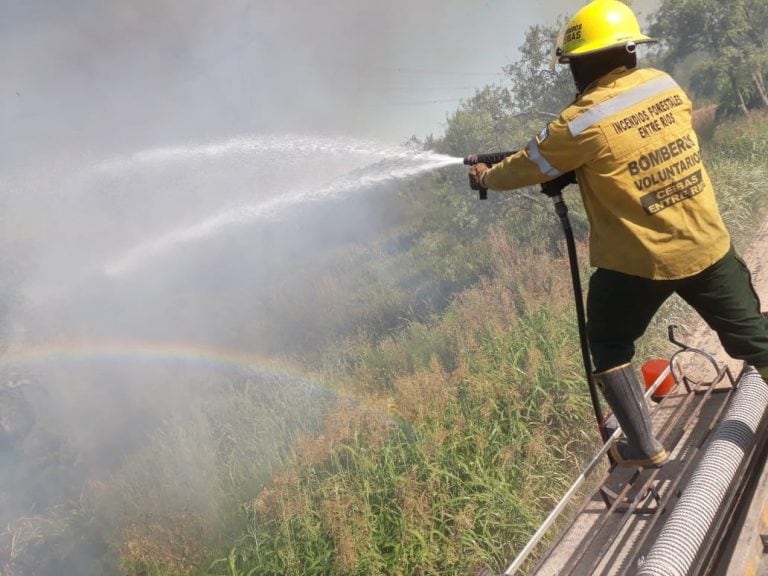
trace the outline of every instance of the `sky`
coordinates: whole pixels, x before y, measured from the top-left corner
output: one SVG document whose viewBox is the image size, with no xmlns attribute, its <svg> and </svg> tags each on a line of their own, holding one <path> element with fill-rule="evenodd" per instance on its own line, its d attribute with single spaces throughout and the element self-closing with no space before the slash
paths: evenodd
<svg viewBox="0 0 768 576">
<path fill-rule="evenodd" d="M 439 0 L 364 2 L 357 0 L 286 0 L 279 2 L 260 0 L 137 0 L 114 2 L 95 0 L 4 0 L 0 22 L 0 78 L 0 121 L 10 136 L 0 146 L 3 164 L 32 164 L 39 154 L 71 154 L 76 151 L 126 151 L 176 142 L 247 133 L 280 132 L 342 134 L 400 142 L 413 135 L 441 134 L 450 111 L 482 85 L 503 82 L 501 67 L 515 59 L 526 29 L 533 24 L 550 24 L 579 8 L 584 2 L 559 0 L 485 0 L 478 2 Z M 634 6 L 641 12 L 655 0 L 637 1 Z"/>
</svg>

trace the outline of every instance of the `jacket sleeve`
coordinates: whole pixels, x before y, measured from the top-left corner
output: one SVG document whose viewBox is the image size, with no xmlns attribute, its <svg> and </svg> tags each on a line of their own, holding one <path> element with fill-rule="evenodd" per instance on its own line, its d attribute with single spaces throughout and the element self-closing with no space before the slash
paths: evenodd
<svg viewBox="0 0 768 576">
<path fill-rule="evenodd" d="M 562 174 L 578 168 L 589 160 L 593 154 L 588 143 L 571 135 L 567 122 L 561 117 L 551 122 L 520 151 L 492 167 L 484 175 L 483 182 L 486 187 L 495 190 L 510 190 L 542 183 L 553 179 Z"/>
</svg>

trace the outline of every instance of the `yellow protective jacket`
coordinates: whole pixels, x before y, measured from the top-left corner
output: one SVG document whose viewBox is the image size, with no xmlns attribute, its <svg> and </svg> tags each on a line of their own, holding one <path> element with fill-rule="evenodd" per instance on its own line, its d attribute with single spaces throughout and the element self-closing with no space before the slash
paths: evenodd
<svg viewBox="0 0 768 576">
<path fill-rule="evenodd" d="M 590 225 L 590 256 L 592 265 L 650 279 L 676 279 L 694 275 L 722 258 L 730 247 L 730 238 L 720 216 L 711 182 L 703 165 L 698 141 L 691 122 L 691 103 L 679 85 L 666 73 L 651 69 L 627 69 L 622 67 L 597 80 L 522 150 L 494 166 L 483 175 L 483 184 L 490 189 L 507 190 L 542 183 L 568 171 L 575 170 Z"/>
</svg>

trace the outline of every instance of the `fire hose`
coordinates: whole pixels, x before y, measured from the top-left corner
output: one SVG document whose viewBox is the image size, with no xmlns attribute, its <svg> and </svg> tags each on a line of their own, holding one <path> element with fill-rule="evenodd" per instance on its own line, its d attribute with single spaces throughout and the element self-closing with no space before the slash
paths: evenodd
<svg viewBox="0 0 768 576">
<path fill-rule="evenodd" d="M 581 353 L 591 401 L 598 428 L 602 441 L 606 442 L 609 438 L 610 434 L 605 425 L 603 412 L 599 400 L 597 388 L 592 376 L 592 365 L 586 331 L 586 317 L 577 255 L 573 231 L 568 214 L 568 208 L 562 196 L 563 189 L 576 181 L 575 172 L 567 172 L 541 185 L 541 192 L 552 199 L 556 213 L 560 220 L 566 241 L 577 319 Z M 508 151 L 495 153 L 471 155 L 464 158 L 464 165 L 473 165 L 481 163 L 491 166 L 500 162 L 516 151 Z M 487 199 L 487 188 L 479 187 L 479 198 L 483 200 Z"/>
</svg>

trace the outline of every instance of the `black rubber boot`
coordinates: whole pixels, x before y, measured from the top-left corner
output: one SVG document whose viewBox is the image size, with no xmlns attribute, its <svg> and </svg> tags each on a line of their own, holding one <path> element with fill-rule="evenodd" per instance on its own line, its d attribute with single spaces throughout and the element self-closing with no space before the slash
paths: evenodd
<svg viewBox="0 0 768 576">
<path fill-rule="evenodd" d="M 666 450 L 654 437 L 646 402 L 643 396 L 639 381 L 631 365 L 627 364 L 594 375 L 594 379 L 612 410 L 625 436 L 610 449 L 618 466 L 633 467 L 660 467 L 668 458 Z"/>
</svg>

